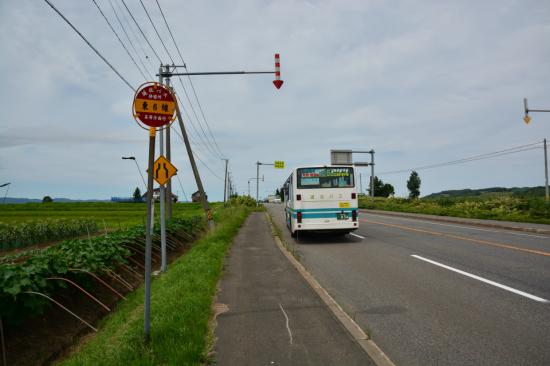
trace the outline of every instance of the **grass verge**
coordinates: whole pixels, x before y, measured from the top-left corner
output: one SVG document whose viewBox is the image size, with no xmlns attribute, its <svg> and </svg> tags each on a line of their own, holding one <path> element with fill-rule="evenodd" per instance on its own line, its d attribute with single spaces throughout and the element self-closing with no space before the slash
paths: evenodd
<svg viewBox="0 0 550 366">
<path fill-rule="evenodd" d="M 151 316 L 151 341 L 146 345 L 143 340 L 143 286 L 131 294 L 126 301 L 119 306 L 116 312 L 104 319 L 100 325 L 100 331 L 75 347 L 69 356 L 61 365 L 198 365 L 206 362 L 209 331 L 209 321 L 212 315 L 211 305 L 221 273 L 224 257 L 235 235 L 251 210 L 244 207 L 231 207 L 215 212 L 217 226 L 215 230 L 197 242 L 188 253 L 171 264 L 167 273 L 152 281 Z"/>
</svg>

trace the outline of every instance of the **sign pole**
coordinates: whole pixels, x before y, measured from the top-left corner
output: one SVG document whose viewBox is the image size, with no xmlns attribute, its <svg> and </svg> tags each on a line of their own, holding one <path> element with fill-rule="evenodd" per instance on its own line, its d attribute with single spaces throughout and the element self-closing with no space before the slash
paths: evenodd
<svg viewBox="0 0 550 366">
<path fill-rule="evenodd" d="M 163 184 L 159 185 L 160 189 L 160 218 L 161 252 L 161 271 L 164 272 L 167 270 L 167 261 L 166 238 L 165 208 L 166 204 L 166 188 Z M 164 131 L 165 130 L 161 129 L 159 135 L 159 152 L 161 156 L 164 156 Z M 162 84 L 163 82 L 163 77 L 159 75 L 159 83 Z M 159 68 L 159 74 L 161 74 L 163 70 L 162 64 Z"/>
<path fill-rule="evenodd" d="M 145 290 L 144 313 L 144 328 L 145 342 L 148 343 L 150 339 L 150 309 L 151 287 L 151 262 L 152 240 L 152 226 L 150 223 L 152 219 L 153 189 L 153 170 L 155 147 L 155 138 L 156 132 L 155 128 L 149 128 L 149 151 L 148 166 L 147 203 L 146 247 L 145 250 Z"/>
</svg>

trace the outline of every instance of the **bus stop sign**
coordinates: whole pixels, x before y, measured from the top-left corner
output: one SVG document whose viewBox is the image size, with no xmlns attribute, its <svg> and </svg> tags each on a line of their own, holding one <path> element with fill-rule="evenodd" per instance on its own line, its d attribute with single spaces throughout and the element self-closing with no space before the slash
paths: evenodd
<svg viewBox="0 0 550 366">
<path fill-rule="evenodd" d="M 133 114 L 135 119 L 142 127 L 146 126 L 156 128 L 162 127 L 170 123 L 175 119 L 176 113 L 176 102 L 174 94 L 166 87 L 159 83 L 153 82 L 148 82 L 139 87 L 134 97 L 133 108 Z"/>
</svg>

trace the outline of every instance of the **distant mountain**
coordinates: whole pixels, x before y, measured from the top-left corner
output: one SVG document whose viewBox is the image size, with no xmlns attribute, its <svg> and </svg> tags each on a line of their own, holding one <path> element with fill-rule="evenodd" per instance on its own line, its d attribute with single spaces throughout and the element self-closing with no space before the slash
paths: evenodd
<svg viewBox="0 0 550 366">
<path fill-rule="evenodd" d="M 455 197 L 473 197 L 493 195 L 511 194 L 513 195 L 525 197 L 544 197 L 545 193 L 545 189 L 544 186 L 538 186 L 536 187 L 515 187 L 511 188 L 497 187 L 478 189 L 470 189 L 452 190 L 442 191 L 438 193 L 433 193 L 422 198 L 432 198 Z"/>
<path fill-rule="evenodd" d="M 42 199 L 19 198 L 17 197 L 6 197 L 5 202 L 7 204 L 13 204 L 34 203 L 41 203 Z M 53 198 L 54 203 L 57 202 L 63 203 L 78 202 L 110 202 L 110 200 L 87 199 L 79 199 L 57 198 Z M 3 201 L 3 197 L 0 197 L 0 205 Z"/>
</svg>

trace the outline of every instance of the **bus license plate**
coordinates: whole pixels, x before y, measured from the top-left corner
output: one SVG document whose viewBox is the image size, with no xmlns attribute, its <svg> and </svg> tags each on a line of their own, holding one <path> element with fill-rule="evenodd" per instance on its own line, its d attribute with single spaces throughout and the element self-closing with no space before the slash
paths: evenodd
<svg viewBox="0 0 550 366">
<path fill-rule="evenodd" d="M 349 217 L 347 213 L 338 213 L 337 215 L 337 219 L 340 220 L 347 220 Z"/>
</svg>

